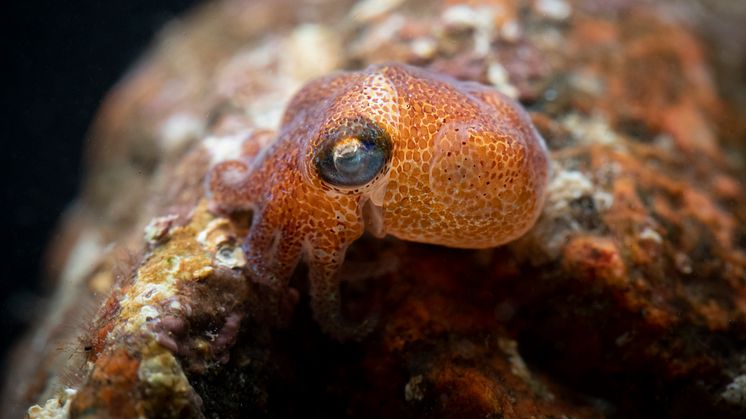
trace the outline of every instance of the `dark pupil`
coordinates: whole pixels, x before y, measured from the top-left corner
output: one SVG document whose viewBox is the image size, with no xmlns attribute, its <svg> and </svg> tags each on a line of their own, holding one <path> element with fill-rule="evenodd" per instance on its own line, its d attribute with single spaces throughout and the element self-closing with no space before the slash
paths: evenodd
<svg viewBox="0 0 746 419">
<path fill-rule="evenodd" d="M 315 165 L 321 178 L 331 185 L 349 187 L 362 186 L 373 180 L 381 171 L 390 157 L 391 144 L 390 139 L 384 130 L 371 121 L 356 119 L 342 124 L 335 130 L 326 134 L 314 158 Z"/>
<path fill-rule="evenodd" d="M 365 169 L 368 162 L 366 158 L 370 156 L 366 149 L 364 144 L 358 139 L 353 137 L 337 143 L 334 148 L 333 155 L 333 160 L 335 168 L 339 171 L 349 175 L 354 175 Z"/>
</svg>

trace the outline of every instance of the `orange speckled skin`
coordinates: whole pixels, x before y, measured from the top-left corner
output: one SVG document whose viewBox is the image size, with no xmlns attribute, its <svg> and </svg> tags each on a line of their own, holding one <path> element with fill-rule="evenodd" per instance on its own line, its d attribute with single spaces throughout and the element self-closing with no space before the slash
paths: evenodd
<svg viewBox="0 0 746 419">
<path fill-rule="evenodd" d="M 547 180 L 548 160 L 545 144 L 520 106 L 497 91 L 476 83 L 459 81 L 421 69 L 399 64 L 384 64 L 358 72 L 338 73 L 310 82 L 288 104 L 277 139 L 256 155 L 250 153 L 216 165 L 210 176 L 209 185 L 213 207 L 226 212 L 253 210 L 253 222 L 244 246 L 253 278 L 281 290 L 302 255 L 309 265 L 312 304 L 316 318 L 325 330 L 339 338 L 360 337 L 369 331 L 372 321 L 349 325 L 340 313 L 338 270 L 348 246 L 366 230 L 380 237 L 387 234 L 406 240 L 464 248 L 488 248 L 519 238 L 533 225 L 541 209 Z M 375 122 L 390 138 L 390 159 L 374 179 L 361 187 L 337 187 L 324 182 L 312 160 L 326 134 L 360 120 Z"/>
</svg>

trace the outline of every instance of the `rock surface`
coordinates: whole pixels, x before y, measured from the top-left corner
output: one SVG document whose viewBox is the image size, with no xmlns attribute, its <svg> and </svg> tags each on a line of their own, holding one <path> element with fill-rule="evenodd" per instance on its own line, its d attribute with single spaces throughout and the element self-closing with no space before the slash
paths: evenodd
<svg viewBox="0 0 746 419">
<path fill-rule="evenodd" d="M 746 11 L 723 3 L 659 3 L 625 0 L 446 1 L 268 1 L 227 0 L 208 4 L 165 29 L 159 42 L 109 95 L 93 128 L 84 193 L 62 222 L 60 237 L 52 246 L 57 288 L 46 314 L 12 356 L 4 398 L 4 415 L 39 417 L 262 417 L 316 416 L 389 417 L 740 417 L 746 410 L 746 168 L 746 111 L 742 73 L 746 60 L 711 56 L 713 42 L 745 36 L 737 21 Z M 491 85 L 525 104 L 552 151 L 553 169 L 544 214 L 531 232 L 515 243 L 489 251 L 466 251 L 365 237 L 351 248 L 344 273 L 350 280 L 344 296 L 350 313 L 381 312 L 379 327 L 363 342 L 338 344 L 321 333 L 308 310 L 304 269 L 295 273 L 286 318 L 280 319 L 265 305 L 264 290 L 243 277 L 244 257 L 239 245 L 248 225 L 209 213 L 204 197 L 203 176 L 213 163 L 229 156 L 247 135 L 270 139 L 288 98 L 307 80 L 339 68 L 358 68 L 381 61 L 401 61 Z"/>
</svg>

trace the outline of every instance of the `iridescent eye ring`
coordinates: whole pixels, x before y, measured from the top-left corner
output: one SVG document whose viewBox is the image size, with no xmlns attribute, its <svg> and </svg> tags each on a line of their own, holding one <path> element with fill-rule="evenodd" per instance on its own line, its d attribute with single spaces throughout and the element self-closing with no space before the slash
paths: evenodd
<svg viewBox="0 0 746 419">
<path fill-rule="evenodd" d="M 374 180 L 383 170 L 391 156 L 392 143 L 389 135 L 383 128 L 374 122 L 364 118 L 355 118 L 344 121 L 334 129 L 322 134 L 322 138 L 313 159 L 314 165 L 318 174 L 323 181 L 331 185 L 339 187 L 359 187 L 364 186 Z"/>
</svg>

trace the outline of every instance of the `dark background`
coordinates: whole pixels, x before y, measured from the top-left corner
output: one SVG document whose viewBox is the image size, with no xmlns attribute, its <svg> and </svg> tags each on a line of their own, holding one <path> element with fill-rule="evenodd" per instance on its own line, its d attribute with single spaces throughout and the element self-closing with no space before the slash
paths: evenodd
<svg viewBox="0 0 746 419">
<path fill-rule="evenodd" d="M 2 205 L 4 214 L 3 221 L 2 266 L 0 273 L 0 360 L 41 305 L 49 290 L 42 285 L 41 262 L 46 244 L 52 236 L 60 214 L 76 195 L 82 174 L 81 159 L 87 129 L 103 97 L 151 41 L 155 33 L 168 21 L 198 1 L 192 0 L 128 0 L 122 1 L 90 0 L 48 1 L 14 1 L 3 7 L 4 34 L 3 95 L 2 165 L 4 182 Z"/>
</svg>

